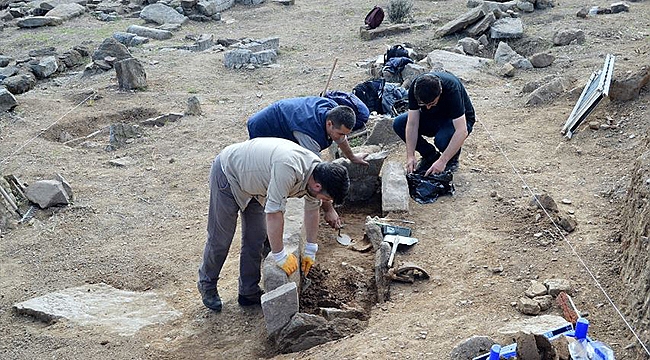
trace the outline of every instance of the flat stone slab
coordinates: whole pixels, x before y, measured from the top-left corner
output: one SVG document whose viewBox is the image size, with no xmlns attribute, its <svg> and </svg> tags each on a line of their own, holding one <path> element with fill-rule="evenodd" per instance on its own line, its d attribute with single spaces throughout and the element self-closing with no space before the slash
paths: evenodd
<svg viewBox="0 0 650 360">
<path fill-rule="evenodd" d="M 42 321 L 49 322 L 66 319 L 77 325 L 86 326 L 99 326 L 123 336 L 131 336 L 144 326 L 166 323 L 179 317 L 183 314 L 168 306 L 164 300 L 153 292 L 135 292 L 116 289 L 106 284 L 90 284 L 51 293 L 12 305 L 18 313 L 33 316 Z"/>
<path fill-rule="evenodd" d="M 528 318 L 518 321 L 513 322 L 499 329 L 498 332 L 505 335 L 512 335 L 521 331 L 536 334 L 542 334 L 548 331 L 570 324 L 563 317 L 554 315 L 542 315 L 539 316 Z"/>
</svg>

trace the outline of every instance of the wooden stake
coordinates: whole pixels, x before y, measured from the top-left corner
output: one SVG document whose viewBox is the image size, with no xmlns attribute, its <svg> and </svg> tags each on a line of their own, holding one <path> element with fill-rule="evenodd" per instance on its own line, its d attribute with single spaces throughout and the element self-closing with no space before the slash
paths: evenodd
<svg viewBox="0 0 650 360">
<path fill-rule="evenodd" d="M 328 78 L 324 89 L 321 95 L 321 96 L 325 96 L 327 90 L 329 86 L 334 71 L 337 64 L 338 58 L 335 58 L 331 71 Z"/>
</svg>

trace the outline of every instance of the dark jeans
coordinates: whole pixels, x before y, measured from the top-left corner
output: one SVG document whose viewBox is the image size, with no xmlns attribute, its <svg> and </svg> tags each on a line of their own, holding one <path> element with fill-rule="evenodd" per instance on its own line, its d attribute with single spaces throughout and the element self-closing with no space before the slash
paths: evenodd
<svg viewBox="0 0 650 360">
<path fill-rule="evenodd" d="M 226 260 L 234 235 L 240 210 L 233 196 L 227 179 L 221 168 L 221 162 L 218 155 L 212 165 L 210 176 L 210 198 L 207 230 L 208 234 L 203 256 L 203 260 L 199 270 L 199 278 L 198 285 L 202 291 L 216 288 L 221 270 Z M 266 238 L 266 218 L 263 207 L 253 198 L 242 213 L 242 231 L 241 250 L 239 262 L 239 294 L 244 295 L 256 294 L 260 292 L 261 267 L 263 244 Z"/>
<path fill-rule="evenodd" d="M 421 116 L 419 124 L 417 141 L 415 149 L 422 157 L 426 158 L 435 157 L 439 151 L 442 152 L 447 148 L 455 131 L 452 120 L 448 119 L 440 122 L 436 119 L 431 119 Z M 404 141 L 406 141 L 405 131 L 408 117 L 408 113 L 404 113 L 393 119 L 393 128 L 396 134 Z M 427 141 L 423 136 L 434 137 L 434 145 Z M 461 151 L 460 150 L 454 155 L 450 161 L 454 160 L 458 160 Z M 472 131 L 473 125 L 467 122 L 468 135 Z"/>
</svg>

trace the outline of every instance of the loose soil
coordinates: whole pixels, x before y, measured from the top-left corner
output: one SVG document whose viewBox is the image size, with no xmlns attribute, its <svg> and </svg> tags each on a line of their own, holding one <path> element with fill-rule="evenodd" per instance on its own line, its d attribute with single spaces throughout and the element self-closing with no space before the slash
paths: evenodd
<svg viewBox="0 0 650 360">
<path fill-rule="evenodd" d="M 60 173 L 71 183 L 76 197 L 73 206 L 40 212 L 28 225 L 17 226 L 0 234 L 0 357 L 4 359 L 128 359 L 278 358 L 291 359 L 445 358 L 457 343 L 474 335 L 487 335 L 504 344 L 511 342 L 497 330 L 525 317 L 512 306 L 534 279 L 568 278 L 576 289 L 576 307 L 589 314 L 591 336 L 612 346 L 618 359 L 637 359 L 642 350 L 595 281 L 601 285 L 616 306 L 626 312 L 627 281 L 619 276 L 620 213 L 634 160 L 644 145 L 650 123 L 647 89 L 636 100 L 623 103 L 602 101 L 587 120 L 619 124 L 617 129 L 593 131 L 584 126 L 568 141 L 559 133 L 591 73 L 601 67 L 607 53 L 617 56 L 615 74 L 648 63 L 650 48 L 650 1 L 630 3 L 630 12 L 579 19 L 575 15 L 583 6 L 608 5 L 566 0 L 549 9 L 521 15 L 527 37 L 509 44 L 525 56 L 546 49 L 557 58 L 551 67 L 519 72 L 512 78 L 498 77 L 493 68 L 464 80 L 479 120 L 463 148 L 460 169 L 455 175 L 456 194 L 424 206 L 411 201 L 409 214 L 386 214 L 412 221 L 413 236 L 420 240 L 412 249 L 397 254 L 396 261 L 412 261 L 428 271 L 432 279 L 411 284 L 393 283 L 390 302 L 375 304 L 371 295 L 373 255 L 351 251 L 335 243 L 336 232 L 322 225 L 314 294 L 305 296 L 317 307 L 345 304 L 368 311 L 368 324 L 363 332 L 298 353 L 280 355 L 266 339 L 262 311 L 237 306 L 238 240 L 234 242 L 219 283 L 225 309 L 217 314 L 202 306 L 195 284 L 205 238 L 208 192 L 207 179 L 211 161 L 224 146 L 247 139 L 245 120 L 261 108 L 281 98 L 319 94 L 336 57 L 339 61 L 330 88 L 348 90 L 369 76 L 354 63 L 383 54 L 387 45 L 407 42 L 422 54 L 456 44 L 460 36 L 433 39 L 435 28 L 467 11 L 464 1 L 415 1 L 412 18 L 419 23 L 440 21 L 425 29 L 370 41 L 360 41 L 359 28 L 374 3 L 366 1 L 318 0 L 284 6 L 269 2 L 256 7 L 236 6 L 223 12 L 221 22 L 207 23 L 189 22 L 168 41 L 156 41 L 130 50 L 144 64 L 149 88 L 138 92 L 117 92 L 114 72 L 81 78 L 81 69 L 62 74 L 17 97 L 20 104 L 14 113 L 0 115 L 1 174 L 13 174 L 27 184 Z M 121 289 L 158 292 L 184 316 L 167 324 L 146 327 L 132 337 L 120 337 L 101 328 L 80 328 L 65 322 L 45 324 L 11 311 L 14 303 L 68 287 L 103 282 Z M 62 52 L 82 43 L 93 49 L 105 38 L 141 20 L 132 19 L 103 23 L 86 14 L 56 27 L 27 30 L 8 27 L 1 31 L 0 48 L 3 53 L 22 60 L 30 50 L 52 45 Z M 280 36 L 280 54 L 276 65 L 252 70 L 225 70 L 222 53 L 214 51 L 195 53 L 160 49 L 186 42 L 185 36 L 203 33 L 234 39 Z M 66 146 L 61 139 L 85 136 L 115 122 L 137 122 L 155 115 L 184 111 L 190 95 L 199 97 L 204 116 L 190 116 L 158 128 L 144 128 L 144 135 L 113 152 L 106 152 L 108 134 L 105 130 L 84 145 Z M 575 88 L 543 106 L 528 108 L 522 86 L 550 75 L 576 78 Z M 547 219 L 529 206 L 532 193 L 549 193 L 558 203 L 561 212 L 573 214 L 579 226 L 564 239 Z M 347 234 L 361 239 L 366 215 L 378 215 L 374 204 L 359 208 L 341 208 Z M 554 48 L 550 42 L 556 29 L 579 28 L 585 31 L 586 43 Z M 134 164 L 121 168 L 110 166 L 108 160 L 129 156 Z M 389 160 L 404 161 L 404 145 L 390 149 Z M 633 326 L 648 340 L 648 325 L 630 319 Z M 545 313 L 560 315 L 556 305 Z M 93 98 L 79 105 L 94 90 Z"/>
</svg>

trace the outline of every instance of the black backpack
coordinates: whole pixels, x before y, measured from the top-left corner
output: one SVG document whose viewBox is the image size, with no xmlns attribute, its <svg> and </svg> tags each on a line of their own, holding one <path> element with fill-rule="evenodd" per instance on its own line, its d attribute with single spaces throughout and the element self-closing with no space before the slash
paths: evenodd
<svg viewBox="0 0 650 360">
<path fill-rule="evenodd" d="M 376 79 L 374 80 L 368 80 L 356 85 L 353 89 L 353 94 L 357 96 L 368 108 L 369 112 L 375 111 L 379 114 L 384 114 L 382 103 L 383 90 L 385 82 L 385 79 Z"/>
<path fill-rule="evenodd" d="M 365 23 L 367 28 L 369 29 L 373 29 L 378 27 L 382 22 L 384 18 L 384 12 L 382 8 L 378 6 L 374 6 L 374 8 L 369 12 L 365 18 Z"/>
<path fill-rule="evenodd" d="M 387 63 L 389 59 L 397 57 L 409 57 L 408 52 L 403 46 L 398 44 L 399 45 L 394 45 L 389 49 L 387 51 L 385 55 L 384 56 L 384 64 L 386 64 Z"/>
</svg>

